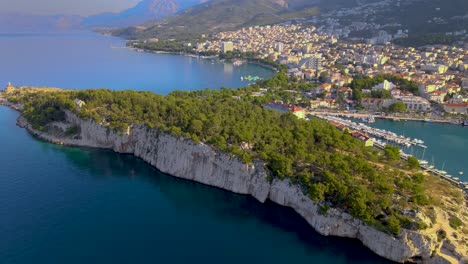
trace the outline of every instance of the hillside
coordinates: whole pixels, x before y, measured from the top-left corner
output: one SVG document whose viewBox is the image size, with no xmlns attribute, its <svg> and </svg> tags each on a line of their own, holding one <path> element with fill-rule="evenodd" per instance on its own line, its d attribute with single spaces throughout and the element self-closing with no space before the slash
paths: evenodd
<svg viewBox="0 0 468 264">
<path fill-rule="evenodd" d="M 195 5 L 208 1 L 206 0 L 143 0 L 135 6 L 119 13 L 106 13 L 93 16 L 87 18 L 83 21 L 82 26 L 87 27 L 122 27 L 138 25 L 149 21 L 163 18 Z"/>
<path fill-rule="evenodd" d="M 300 17 L 305 13 L 312 15 L 318 12 L 315 8 L 320 0 L 307 1 L 303 0 L 259 0 L 255 1 L 243 0 L 214 0 L 188 9 L 175 15 L 157 22 L 147 23 L 138 29 L 132 28 L 123 29 L 115 33 L 132 38 L 162 37 L 171 38 L 189 38 L 194 35 L 201 33 L 234 29 L 243 26 L 269 24 L 279 22 L 294 17 L 295 12 Z"/>
</svg>

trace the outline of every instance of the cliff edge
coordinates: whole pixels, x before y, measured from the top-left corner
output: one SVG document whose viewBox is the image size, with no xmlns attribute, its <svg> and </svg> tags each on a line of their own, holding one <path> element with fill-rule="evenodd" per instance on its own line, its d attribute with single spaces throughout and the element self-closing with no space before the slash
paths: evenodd
<svg viewBox="0 0 468 264">
<path fill-rule="evenodd" d="M 291 207 L 305 219 L 316 231 L 325 236 L 329 235 L 359 239 L 364 245 L 380 256 L 397 262 L 426 263 L 464 263 L 466 255 L 466 247 L 461 249 L 457 247 L 447 239 L 440 239 L 435 236 L 420 232 L 404 230 L 396 237 L 389 235 L 374 228 L 344 212 L 331 208 L 325 212 L 320 204 L 314 202 L 304 194 L 300 188 L 287 180 L 283 181 L 276 179 L 271 182 L 267 180 L 268 173 L 260 161 L 250 165 L 243 164 L 238 158 L 217 150 L 206 144 L 194 142 L 188 139 L 176 137 L 165 132 L 139 125 L 130 126 L 126 133 L 118 132 L 91 120 L 82 120 L 71 112 L 65 111 L 66 117 L 64 122 L 49 123 L 47 132 L 35 131 L 24 117 L 20 116 L 18 120 L 18 125 L 25 128 L 34 135 L 42 139 L 53 143 L 72 146 L 81 146 L 110 149 L 120 153 L 132 154 L 142 159 L 163 172 L 173 176 L 190 180 L 216 187 L 240 194 L 251 195 L 262 203 L 268 199 L 280 205 Z M 69 135 L 70 128 L 74 128 L 75 134 Z"/>
</svg>

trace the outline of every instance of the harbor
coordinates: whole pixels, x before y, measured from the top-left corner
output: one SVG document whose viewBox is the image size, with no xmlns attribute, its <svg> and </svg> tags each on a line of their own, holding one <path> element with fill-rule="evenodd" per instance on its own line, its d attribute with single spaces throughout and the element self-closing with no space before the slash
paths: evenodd
<svg viewBox="0 0 468 264">
<path fill-rule="evenodd" d="M 400 158 L 406 160 L 411 156 L 418 157 L 420 168 L 425 171 L 439 177 L 464 190 L 466 196 L 468 196 L 468 180 L 466 180 L 465 170 L 454 171 L 454 168 L 451 169 L 452 173 L 445 171 L 446 161 L 443 162 L 441 169 L 438 169 L 433 154 L 431 163 L 424 159 L 427 151 L 431 155 L 430 149 L 433 142 L 426 143 L 424 140 L 413 137 L 413 138 L 399 134 L 384 128 L 373 127 L 375 120 L 368 116 L 360 116 L 361 120 L 366 120 L 369 124 L 358 123 L 347 119 L 341 118 L 335 115 L 319 114 L 316 117 L 323 119 L 336 126 L 344 127 L 349 130 L 350 133 L 358 132 L 373 140 L 373 146 L 380 149 L 384 149 L 387 144 L 396 145 L 402 147 L 400 151 Z M 453 126 L 446 124 L 424 124 L 427 125 L 437 125 L 442 126 L 446 129 Z M 393 123 L 397 123 L 389 120 L 380 120 L 380 122 Z M 460 131 L 465 131 L 464 127 L 459 127 Z M 456 165 L 467 166 L 463 162 Z M 419 123 L 417 122 L 401 122 L 404 123 Z M 462 150 L 467 150 L 462 145 Z M 467 138 L 462 136 L 463 139 L 468 140 Z M 405 153 L 407 152 L 411 152 L 411 154 Z M 463 155 L 459 158 L 463 159 Z"/>
</svg>

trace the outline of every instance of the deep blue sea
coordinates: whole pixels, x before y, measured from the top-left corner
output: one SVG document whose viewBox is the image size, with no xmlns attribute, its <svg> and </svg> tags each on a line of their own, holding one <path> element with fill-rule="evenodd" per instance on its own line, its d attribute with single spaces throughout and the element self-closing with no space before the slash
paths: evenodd
<svg viewBox="0 0 468 264">
<path fill-rule="evenodd" d="M 12 34 L 0 34 L 0 87 L 5 86 L 9 81 L 15 85 L 48 86 L 63 88 L 83 89 L 92 88 L 108 88 L 114 90 L 133 89 L 151 91 L 161 94 L 165 94 L 176 89 L 183 90 L 228 87 L 236 88 L 246 86 L 247 82 L 241 81 L 240 77 L 249 75 L 267 78 L 272 76 L 272 71 L 266 68 L 250 64 L 235 66 L 231 63 L 224 63 L 218 60 L 200 59 L 177 55 L 163 54 L 165 55 L 138 52 L 125 48 L 125 41 L 119 38 L 101 35 L 89 32 L 75 32 L 73 33 Z"/>
<path fill-rule="evenodd" d="M 355 240 L 324 237 L 312 230 L 307 223 L 292 210 L 269 203 L 261 204 L 253 199 L 162 174 L 139 159 L 103 150 L 62 147 L 37 140 L 15 124 L 18 113 L 0 106 L 0 264 L 63 263 L 246 263 L 336 263 L 363 264 L 386 263 Z M 207 87 L 217 88 L 221 86 L 236 87 L 246 85 L 240 81 L 240 75 L 256 75 L 267 77 L 273 73 L 263 68 L 252 65 L 237 66 L 173 55 L 159 55 L 140 53 L 112 46 L 123 46 L 123 40 L 89 33 L 71 34 L 0 35 L 0 84 L 10 81 L 17 85 L 51 86 L 80 89 L 98 87 L 147 90 L 165 94 L 175 89 L 201 89 Z"/>
</svg>

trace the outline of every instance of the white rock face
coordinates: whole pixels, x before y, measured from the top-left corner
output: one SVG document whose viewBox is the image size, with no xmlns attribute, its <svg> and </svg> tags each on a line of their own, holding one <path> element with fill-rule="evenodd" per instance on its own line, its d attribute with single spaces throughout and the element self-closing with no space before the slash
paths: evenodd
<svg viewBox="0 0 468 264">
<path fill-rule="evenodd" d="M 61 138 L 34 130 L 22 116 L 18 120 L 18 124 L 26 128 L 33 134 L 45 140 L 59 144 L 112 149 L 117 152 L 133 154 L 154 166 L 162 172 L 178 177 L 191 180 L 237 193 L 251 195 L 261 202 L 269 199 L 278 204 L 292 208 L 298 213 L 319 233 L 326 236 L 330 235 L 344 237 L 356 238 L 378 255 L 397 262 L 412 261 L 426 263 L 444 263 L 444 258 L 432 252 L 438 252 L 438 243 L 416 232 L 404 230 L 397 239 L 373 228 L 345 213 L 335 209 L 331 208 L 324 214 L 320 214 L 320 205 L 309 199 L 299 188 L 288 181 L 274 180 L 272 184 L 267 181 L 267 174 L 262 163 L 257 163 L 253 165 L 245 165 L 239 159 L 232 157 L 228 154 L 218 151 L 205 144 L 196 144 L 190 140 L 176 137 L 160 131 L 142 126 L 133 126 L 128 135 L 113 131 L 92 121 L 85 121 L 80 119 L 72 113 L 67 112 L 67 124 L 79 126 L 81 131 L 78 139 Z"/>
</svg>

